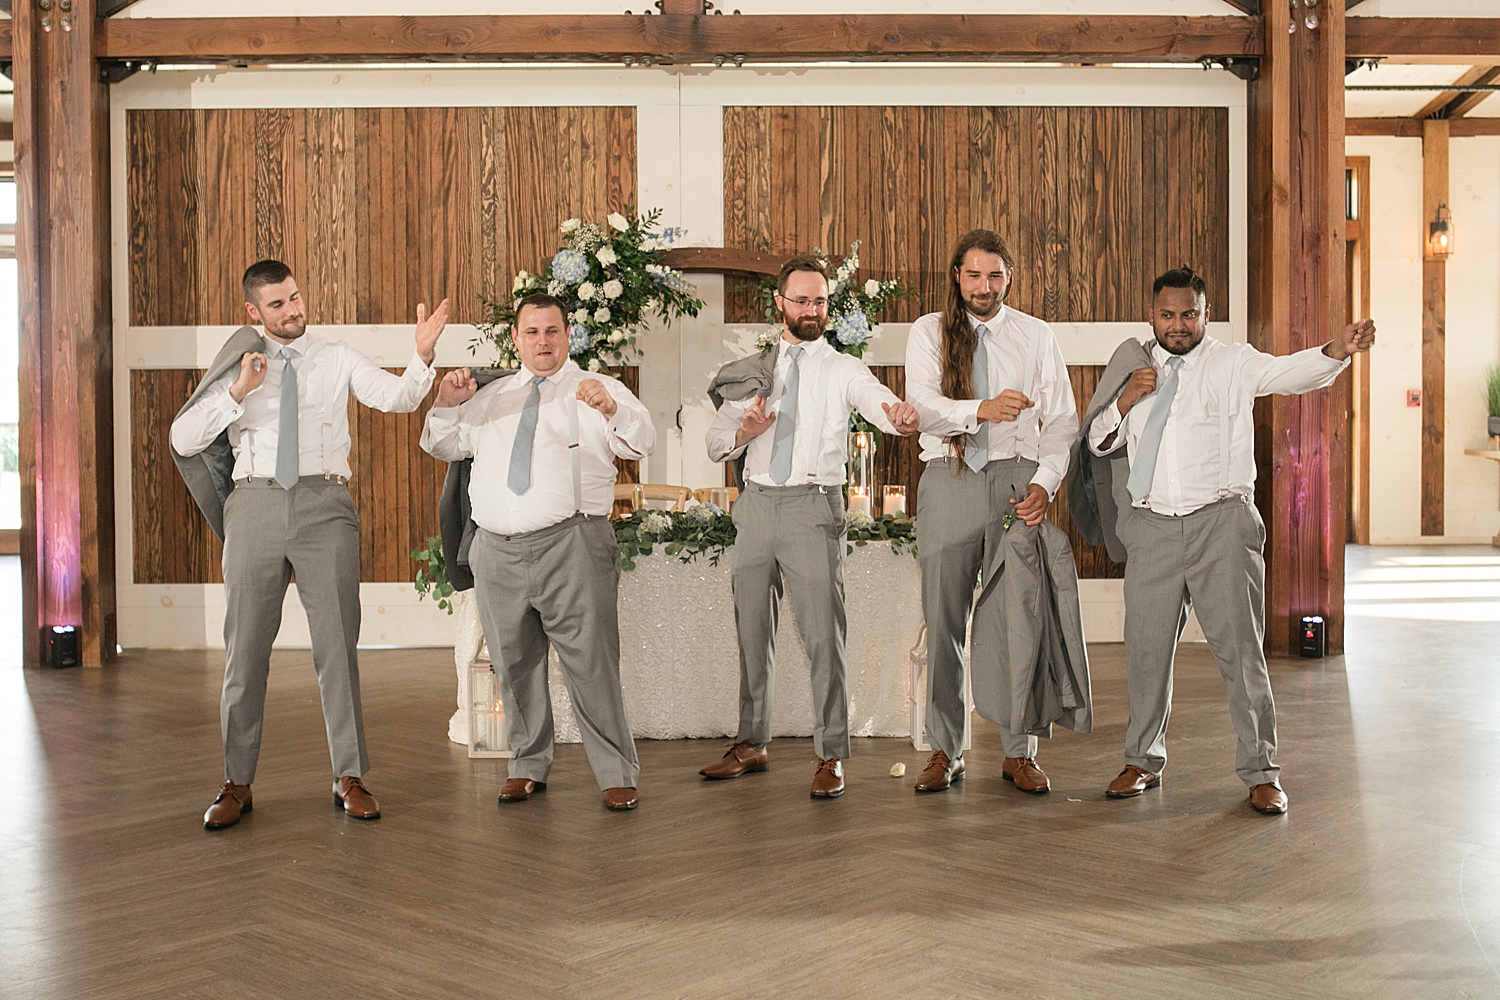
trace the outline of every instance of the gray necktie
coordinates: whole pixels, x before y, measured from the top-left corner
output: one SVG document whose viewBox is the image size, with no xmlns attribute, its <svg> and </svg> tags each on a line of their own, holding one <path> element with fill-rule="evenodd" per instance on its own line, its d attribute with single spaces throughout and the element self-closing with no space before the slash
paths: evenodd
<svg viewBox="0 0 1500 1000">
<path fill-rule="evenodd" d="M 279 355 L 283 361 L 279 411 L 276 466 L 275 476 L 277 483 L 287 490 L 292 489 L 299 481 L 300 469 L 297 375 L 291 361 L 293 353 L 290 347 L 283 347 Z"/>
<path fill-rule="evenodd" d="M 976 398 L 982 401 L 989 398 L 988 367 L 988 357 L 984 339 L 988 331 L 984 324 L 976 326 L 976 337 L 973 366 L 973 391 Z M 989 460 L 989 447 L 988 442 L 989 422 L 981 421 L 979 427 L 974 434 L 970 435 L 965 447 L 965 463 L 974 472 L 981 472 Z"/>
<path fill-rule="evenodd" d="M 800 345 L 789 348 L 791 362 L 785 380 L 781 402 L 774 430 L 773 449 L 770 461 L 770 476 L 775 483 L 782 486 L 790 478 L 800 378 L 800 357 L 804 350 Z"/>
<path fill-rule="evenodd" d="M 1157 460 L 1166 421 L 1179 384 L 1179 370 L 1183 364 L 1183 358 L 1174 355 L 1167 362 L 1170 372 L 1157 391 L 1155 400 L 1136 450 L 1127 482 L 1128 490 L 1133 500 L 1140 502 L 1149 495 L 1152 487 Z"/>
<path fill-rule="evenodd" d="M 508 477 L 508 487 L 514 495 L 523 495 L 531 486 L 531 474 L 532 454 L 539 413 L 540 386 L 546 379 L 542 376 L 532 376 L 531 388 L 523 408 L 513 444 Z"/>
</svg>

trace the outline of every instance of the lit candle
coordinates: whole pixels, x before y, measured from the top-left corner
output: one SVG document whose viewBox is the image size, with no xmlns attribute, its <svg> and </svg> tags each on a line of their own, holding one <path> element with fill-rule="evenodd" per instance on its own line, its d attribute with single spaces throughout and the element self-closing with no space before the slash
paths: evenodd
<svg viewBox="0 0 1500 1000">
<path fill-rule="evenodd" d="M 906 515 L 906 491 L 904 486 L 884 486 L 883 491 L 883 497 L 882 510 L 884 515 Z"/>
<path fill-rule="evenodd" d="M 872 515 L 872 499 L 868 488 L 855 486 L 850 488 L 850 512 L 855 513 L 862 513 L 866 515 Z"/>
</svg>

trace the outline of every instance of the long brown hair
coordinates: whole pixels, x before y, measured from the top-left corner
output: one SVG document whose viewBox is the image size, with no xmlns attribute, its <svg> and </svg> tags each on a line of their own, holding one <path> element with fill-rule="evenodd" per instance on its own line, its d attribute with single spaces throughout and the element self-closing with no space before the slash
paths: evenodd
<svg viewBox="0 0 1500 1000">
<path fill-rule="evenodd" d="M 942 318 L 941 357 L 941 395 L 951 399 L 973 399 L 973 367 L 976 336 L 956 275 L 968 254 L 974 250 L 999 256 L 1012 276 L 1001 296 L 1002 301 L 1007 297 L 1014 281 L 1015 259 L 1007 243 L 997 231 L 976 228 L 963 236 L 955 245 L 948 272 L 949 292 Z M 961 456 L 967 435 L 955 435 L 947 440 L 951 454 Z"/>
</svg>

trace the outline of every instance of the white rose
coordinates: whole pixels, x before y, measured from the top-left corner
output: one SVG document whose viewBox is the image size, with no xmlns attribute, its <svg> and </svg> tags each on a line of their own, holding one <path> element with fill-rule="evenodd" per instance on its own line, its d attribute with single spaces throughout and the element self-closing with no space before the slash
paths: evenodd
<svg viewBox="0 0 1500 1000">
<path fill-rule="evenodd" d="M 572 313 L 570 318 L 572 322 L 581 324 L 587 321 L 589 314 L 587 308 L 580 307 Z"/>
<path fill-rule="evenodd" d="M 617 262 L 617 257 L 612 248 L 605 246 L 599 249 L 595 255 L 602 265 L 608 266 L 613 265 Z"/>
<path fill-rule="evenodd" d="M 609 343 L 614 344 L 618 344 L 622 342 L 626 339 L 626 332 L 622 329 L 616 329 L 607 338 Z"/>
<path fill-rule="evenodd" d="M 611 300 L 619 298 L 623 293 L 623 286 L 620 281 L 611 279 L 603 285 L 603 290 L 606 297 Z"/>
<path fill-rule="evenodd" d="M 614 229 L 620 232 L 624 232 L 628 230 L 629 224 L 625 217 L 619 213 L 612 213 L 607 218 L 608 224 Z"/>
<path fill-rule="evenodd" d="M 595 291 L 595 287 L 590 281 L 586 281 L 578 287 L 578 295 L 581 300 L 587 300 L 593 297 Z"/>
<path fill-rule="evenodd" d="M 593 314 L 595 321 L 601 323 L 608 323 L 611 317 L 611 313 L 608 307 L 600 307 Z"/>
<path fill-rule="evenodd" d="M 598 357 L 589 359 L 588 370 L 592 372 L 598 372 L 602 369 L 602 365 Z"/>
<path fill-rule="evenodd" d="M 513 282 L 513 291 L 519 291 L 526 287 L 529 276 L 527 272 L 523 270 L 518 273 Z"/>
<path fill-rule="evenodd" d="M 874 297 L 878 295 L 880 291 L 880 285 L 878 281 L 874 279 L 870 279 L 865 283 L 864 292 L 867 297 Z"/>
<path fill-rule="evenodd" d="M 559 227 L 560 232 L 565 234 L 570 233 L 578 229 L 581 224 L 581 220 L 577 218 L 571 218 L 561 223 Z"/>
</svg>

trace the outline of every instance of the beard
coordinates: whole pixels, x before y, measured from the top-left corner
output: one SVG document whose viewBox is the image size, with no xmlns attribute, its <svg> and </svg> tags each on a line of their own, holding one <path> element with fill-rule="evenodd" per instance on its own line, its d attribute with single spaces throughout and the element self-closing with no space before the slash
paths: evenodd
<svg viewBox="0 0 1500 1000">
<path fill-rule="evenodd" d="M 267 332 L 285 340 L 294 340 L 300 338 L 305 332 L 307 324 L 305 316 L 299 316 L 284 321 L 279 328 L 273 328 L 267 324 L 266 328 Z"/>
<path fill-rule="evenodd" d="M 788 330 L 798 340 L 804 342 L 812 342 L 822 337 L 824 333 L 824 323 L 819 317 L 808 317 L 794 321 L 783 316 L 784 321 Z"/>
<path fill-rule="evenodd" d="M 1206 329 L 1193 332 L 1185 344 L 1180 342 L 1176 343 L 1171 342 L 1162 335 L 1153 333 L 1159 345 L 1163 350 L 1172 355 L 1183 356 L 1195 349 L 1203 340 L 1206 334 Z"/>
</svg>

